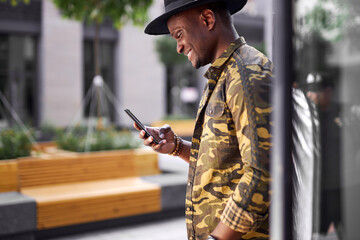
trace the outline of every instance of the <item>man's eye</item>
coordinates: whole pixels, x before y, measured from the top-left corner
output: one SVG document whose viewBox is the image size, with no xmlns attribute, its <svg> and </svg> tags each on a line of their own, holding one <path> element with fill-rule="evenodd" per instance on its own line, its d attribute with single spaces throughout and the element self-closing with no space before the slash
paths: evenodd
<svg viewBox="0 0 360 240">
<path fill-rule="evenodd" d="M 182 36 L 182 32 L 178 32 L 176 36 L 176 38 L 180 38 Z"/>
</svg>

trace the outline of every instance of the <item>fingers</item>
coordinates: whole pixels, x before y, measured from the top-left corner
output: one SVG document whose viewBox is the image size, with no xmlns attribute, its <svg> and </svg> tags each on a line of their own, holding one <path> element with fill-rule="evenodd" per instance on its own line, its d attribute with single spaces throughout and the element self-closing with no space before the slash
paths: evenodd
<svg viewBox="0 0 360 240">
<path fill-rule="evenodd" d="M 151 147 L 152 147 L 153 150 L 157 152 L 161 152 L 164 145 L 165 145 L 166 141 L 167 140 L 163 140 L 158 144 L 152 143 Z"/>
<path fill-rule="evenodd" d="M 136 130 L 141 131 L 141 130 L 135 122 L 134 121 L 133 126 Z"/>
<path fill-rule="evenodd" d="M 153 138 L 151 137 L 147 137 L 145 132 L 144 130 L 140 130 L 139 137 L 140 138 L 144 140 L 144 145 L 148 146 L 153 142 Z"/>
<path fill-rule="evenodd" d="M 144 140 L 143 141 L 144 145 L 150 147 L 155 151 L 161 153 L 166 153 L 170 151 L 166 148 L 169 148 L 168 144 L 169 145 L 167 140 L 165 140 L 165 135 L 170 132 L 172 131 L 170 126 L 168 125 L 164 125 L 163 127 L 159 128 L 154 128 L 146 127 L 149 134 L 154 135 L 160 136 L 161 140 L 157 145 L 154 141 L 154 139 L 152 136 L 148 137 L 148 136 L 144 130 L 141 130 L 134 122 L 133 127 L 139 131 L 139 138 Z M 171 136 L 167 136 L 167 138 L 171 138 Z"/>
<path fill-rule="evenodd" d="M 144 145 L 147 146 L 152 146 L 157 144 L 153 142 L 155 141 L 154 140 L 152 136 L 148 137 L 147 136 L 144 130 L 141 130 L 139 134 L 139 137 L 144 140 Z M 160 144 L 162 142 L 161 140 Z"/>
</svg>

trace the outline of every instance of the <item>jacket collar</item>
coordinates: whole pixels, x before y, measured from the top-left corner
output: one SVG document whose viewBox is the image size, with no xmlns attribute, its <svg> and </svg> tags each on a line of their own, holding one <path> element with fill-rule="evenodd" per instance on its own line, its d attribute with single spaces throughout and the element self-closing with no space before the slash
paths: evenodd
<svg viewBox="0 0 360 240">
<path fill-rule="evenodd" d="M 222 70 L 222 69 L 235 50 L 239 48 L 242 45 L 247 43 L 243 37 L 240 37 L 228 46 L 226 50 L 222 53 L 222 55 L 213 62 L 207 71 L 204 76 L 208 79 L 213 79 L 215 80 L 214 76 L 218 76 L 218 75 Z"/>
</svg>

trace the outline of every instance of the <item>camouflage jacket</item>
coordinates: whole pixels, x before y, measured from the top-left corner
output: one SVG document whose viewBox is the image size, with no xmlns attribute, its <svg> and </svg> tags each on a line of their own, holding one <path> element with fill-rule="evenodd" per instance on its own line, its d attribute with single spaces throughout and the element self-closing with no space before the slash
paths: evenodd
<svg viewBox="0 0 360 240">
<path fill-rule="evenodd" d="M 239 38 L 211 65 L 205 75 L 208 81 L 199 106 L 190 154 L 189 179 L 186 198 L 186 220 L 189 239 L 204 240 L 214 229 L 220 220 L 233 229 L 245 233 L 243 239 L 268 239 L 268 209 L 270 202 L 269 151 L 271 146 L 270 121 L 270 90 L 272 75 L 272 63 L 260 52 L 246 44 L 244 38 Z"/>
</svg>

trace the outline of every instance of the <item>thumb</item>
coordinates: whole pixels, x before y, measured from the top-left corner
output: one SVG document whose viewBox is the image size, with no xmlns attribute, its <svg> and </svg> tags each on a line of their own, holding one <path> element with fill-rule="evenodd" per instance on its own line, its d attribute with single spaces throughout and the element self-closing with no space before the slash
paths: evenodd
<svg viewBox="0 0 360 240">
<path fill-rule="evenodd" d="M 167 124 L 166 124 L 160 128 L 159 131 L 159 137 L 164 138 L 165 138 L 165 134 L 172 131 L 171 127 Z"/>
</svg>

